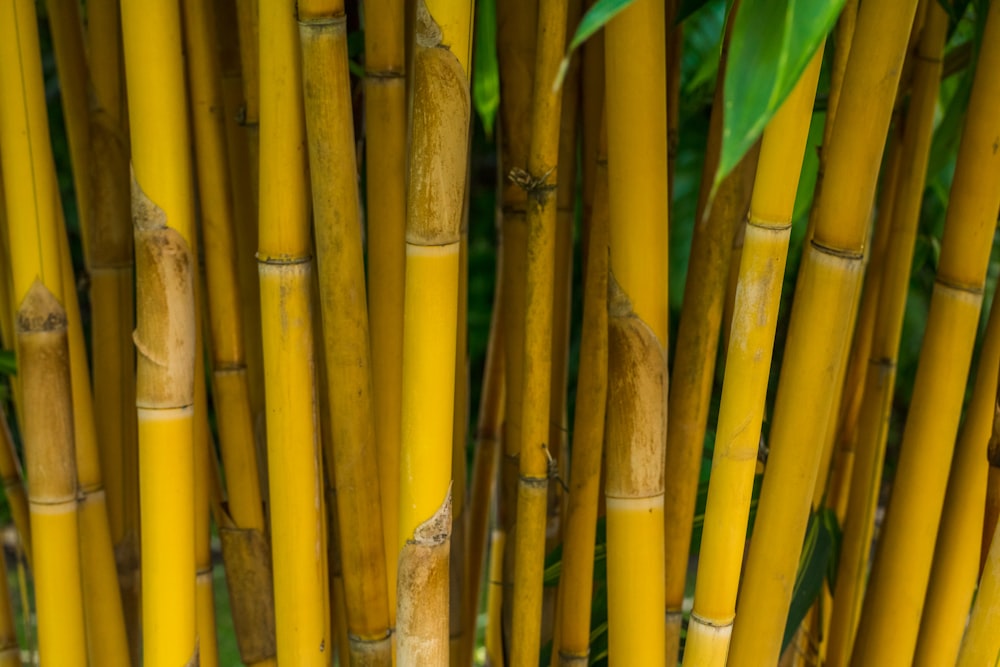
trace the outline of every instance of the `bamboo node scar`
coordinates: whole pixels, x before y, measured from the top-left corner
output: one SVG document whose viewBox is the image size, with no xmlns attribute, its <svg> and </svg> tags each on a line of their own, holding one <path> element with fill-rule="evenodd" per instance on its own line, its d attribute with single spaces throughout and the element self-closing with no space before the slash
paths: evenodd
<svg viewBox="0 0 1000 667">
<path fill-rule="evenodd" d="M 546 182 L 555 169 L 551 168 L 539 177 L 534 177 L 525 170 L 518 168 L 512 168 L 508 175 L 510 181 L 525 191 L 529 198 L 535 199 L 539 205 L 544 205 L 551 193 L 558 189 L 555 184 Z"/>
</svg>

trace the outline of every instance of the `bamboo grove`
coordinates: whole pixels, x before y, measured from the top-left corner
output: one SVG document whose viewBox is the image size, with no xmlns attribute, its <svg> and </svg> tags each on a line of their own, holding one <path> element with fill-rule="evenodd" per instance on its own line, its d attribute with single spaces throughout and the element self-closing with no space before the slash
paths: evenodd
<svg viewBox="0 0 1000 667">
<path fill-rule="evenodd" d="M 735 0 L 0 0 L 0 467 L 7 527 L 0 567 L 0 666 L 354 665 L 359 666 L 583 665 L 986 666 L 1000 661 L 1000 316 L 995 232 L 1000 211 L 1000 3 L 996 0 Z"/>
</svg>

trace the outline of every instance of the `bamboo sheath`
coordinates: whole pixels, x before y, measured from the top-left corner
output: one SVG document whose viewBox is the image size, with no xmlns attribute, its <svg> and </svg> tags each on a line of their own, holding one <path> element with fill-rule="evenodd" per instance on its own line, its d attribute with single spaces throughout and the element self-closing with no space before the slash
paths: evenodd
<svg viewBox="0 0 1000 667">
<path fill-rule="evenodd" d="M 983 443 L 989 440 L 992 428 L 997 387 L 997 369 L 1000 365 L 1000 304 L 995 295 L 979 356 L 973 393 L 959 437 L 951 469 L 915 653 L 914 665 L 929 666 L 956 663 L 978 580 L 984 503 L 989 462 L 983 457 Z"/>
<path fill-rule="evenodd" d="M 375 435 L 389 604 L 390 626 L 394 624 L 396 605 L 400 420 L 401 416 L 403 303 L 405 258 L 407 101 L 406 96 L 404 21 L 404 3 L 400 0 L 369 0 L 365 6 L 365 76 L 364 83 L 366 132 L 368 295 Z"/>
<path fill-rule="evenodd" d="M 323 539 L 325 525 L 321 512 L 323 487 L 320 467 L 314 363 L 313 312 L 310 301 L 312 265 L 310 254 L 308 187 L 305 171 L 306 140 L 302 107 L 301 65 L 294 3 L 281 0 L 267 0 L 260 3 L 260 149 L 261 165 L 258 252 L 267 415 L 268 478 L 274 581 L 277 661 L 297 665 L 325 665 L 328 661 L 325 609 L 327 570 Z"/>
<path fill-rule="evenodd" d="M 851 321 L 858 290 L 868 219 L 900 69 L 916 0 L 893 6 L 863 5 L 846 71 L 842 97 L 832 135 L 823 189 L 817 202 L 815 233 L 806 250 L 791 314 L 785 354 L 770 433 L 770 453 L 737 612 L 728 664 L 741 665 L 777 662 L 819 464 L 820 448 L 832 407 L 835 379 L 850 337 L 845 325 Z"/>
<path fill-rule="evenodd" d="M 527 192 L 527 250 L 525 294 L 525 324 L 523 334 L 524 371 L 521 380 L 521 436 L 516 520 L 511 665 L 527 665 L 536 662 L 541 638 L 543 597 L 542 574 L 545 551 L 549 464 L 554 459 L 548 439 L 549 429 L 555 250 L 559 178 L 558 163 L 562 93 L 553 89 L 565 42 L 567 0 L 541 0 L 539 6 L 531 117 L 531 134 L 526 171 L 514 170 L 511 177 Z"/>
<path fill-rule="evenodd" d="M 934 541 L 944 501 L 948 470 L 953 450 L 976 329 L 997 209 L 1000 205 L 1000 154 L 994 148 L 1000 134 L 1000 120 L 993 111 L 1000 97 L 1000 81 L 989 73 L 1000 67 L 1000 11 L 992 6 L 985 25 L 984 38 L 956 165 L 956 177 L 952 187 L 938 271 L 909 414 L 904 432 L 898 471 L 887 517 L 876 555 L 853 656 L 857 664 L 882 664 L 912 660 L 933 555 Z M 892 643 L 881 639 L 893 635 Z"/>
<path fill-rule="evenodd" d="M 821 47 L 789 96 L 764 131 L 746 229 L 735 298 L 733 323 L 726 363 L 722 397 L 701 544 L 701 554 L 684 659 L 686 665 L 725 665 L 734 614 L 765 399 L 798 177 L 788 178 L 787 164 L 802 163 L 822 57 Z"/>
<path fill-rule="evenodd" d="M 467 171 L 470 106 L 468 70 L 472 3 L 442 1 L 417 5 L 416 34 L 412 68 L 413 99 L 411 112 L 410 171 L 407 200 L 406 247 L 406 281 L 404 301 L 402 424 L 401 434 L 397 593 L 397 663 L 401 665 L 447 665 L 449 652 L 449 542 L 451 538 L 451 471 L 458 316 L 460 235 Z"/>
<path fill-rule="evenodd" d="M 910 272 L 930 148 L 934 111 L 940 77 L 940 62 L 948 20 L 943 9 L 935 6 L 921 39 L 914 72 L 914 87 L 901 148 L 899 181 L 896 185 L 890 236 L 893 243 L 887 250 L 879 294 L 879 305 L 858 425 L 857 456 L 851 483 L 842 554 L 839 560 L 830 635 L 829 662 L 834 665 L 845 665 L 850 655 L 861 609 L 878 497 L 896 373 L 895 365 L 902 334 L 903 318 L 910 279 Z"/>
<path fill-rule="evenodd" d="M 18 346 L 25 414 L 22 428 L 27 471 L 31 484 L 29 491 L 32 531 L 36 551 L 33 563 L 39 656 L 47 664 L 87 664 L 87 655 L 81 563 L 79 548 L 77 481 L 73 437 L 72 402 L 66 314 L 53 294 L 37 279 L 21 301 L 17 316 Z M 34 257 L 14 255 L 15 262 L 31 263 Z M 45 406 L 45 413 L 31 406 Z"/>
<path fill-rule="evenodd" d="M 580 364 L 574 427 L 574 452 L 571 464 L 558 601 L 559 621 L 558 665 L 588 665 L 590 642 L 590 615 L 593 584 L 594 552 L 601 469 L 603 456 L 608 364 L 607 284 L 608 280 L 608 211 L 606 131 L 598 148 L 593 205 L 589 227 L 588 256 L 584 290 L 584 309 L 580 348 Z"/>
<path fill-rule="evenodd" d="M 351 538 L 340 542 L 352 665 L 391 665 L 390 622 L 386 584 L 384 547 L 378 489 L 370 480 L 377 479 L 377 461 L 369 455 L 375 445 L 364 272 L 359 219 L 350 85 L 347 65 L 346 18 L 341 2 L 300 2 L 298 7 L 303 60 L 303 81 L 315 222 L 315 232 L 330 420 L 324 427 L 331 428 L 339 529 Z"/>
<path fill-rule="evenodd" d="M 661 615 L 664 607 L 663 562 L 663 476 L 662 461 L 667 418 L 665 397 L 667 381 L 666 355 L 655 334 L 632 309 L 625 293 L 611 275 L 608 302 L 608 375 L 606 427 L 607 446 L 606 457 L 608 636 L 608 664 L 665 665 L 665 628 Z"/>
</svg>

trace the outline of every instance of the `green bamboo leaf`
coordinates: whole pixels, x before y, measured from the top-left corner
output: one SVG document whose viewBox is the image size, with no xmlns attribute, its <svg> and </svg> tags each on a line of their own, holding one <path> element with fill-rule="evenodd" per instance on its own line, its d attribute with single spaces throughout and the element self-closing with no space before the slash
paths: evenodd
<svg viewBox="0 0 1000 667">
<path fill-rule="evenodd" d="M 479 0 L 476 13 L 475 44 L 472 85 L 472 95 L 474 107 L 482 122 L 487 138 L 492 140 L 495 121 L 500 102 L 500 89 L 496 40 L 496 11 L 495 0 Z"/>
<path fill-rule="evenodd" d="M 0 350 L 0 375 L 17 375 L 17 370 L 16 359 L 14 351 L 10 350 Z"/>
<path fill-rule="evenodd" d="M 633 0 L 597 0 L 584 15 L 574 34 L 566 54 L 560 65 L 556 80 L 553 87 L 555 91 L 560 88 L 567 72 L 573 52 L 591 36 L 606 25 L 612 18 L 630 5 Z"/>
<path fill-rule="evenodd" d="M 782 644 L 782 652 L 786 649 L 810 608 L 821 592 L 831 562 L 836 560 L 836 552 L 840 539 L 840 532 L 835 515 L 831 509 L 825 507 L 810 516 L 795 582 Z"/>
<path fill-rule="evenodd" d="M 730 172 L 761 135 L 767 123 L 789 94 L 814 54 L 833 26 L 844 4 L 844 0 L 742 0 L 736 13 L 730 42 L 724 89 L 723 139 L 720 160 L 713 188 Z"/>
</svg>

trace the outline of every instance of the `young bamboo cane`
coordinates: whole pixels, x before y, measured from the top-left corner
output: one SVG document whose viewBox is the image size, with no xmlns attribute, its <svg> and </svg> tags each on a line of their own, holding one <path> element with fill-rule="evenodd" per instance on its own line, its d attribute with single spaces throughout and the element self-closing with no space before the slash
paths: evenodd
<svg viewBox="0 0 1000 667">
<path fill-rule="evenodd" d="M 523 333 L 524 372 L 522 377 L 521 434 L 515 541 L 514 588 L 511 658 L 514 665 L 527 665 L 537 659 L 541 636 L 542 614 L 542 573 L 545 551 L 549 461 L 553 459 L 548 438 L 553 292 L 557 202 L 559 128 L 562 91 L 554 91 L 553 86 L 564 48 L 567 10 L 567 0 L 540 0 L 539 9 L 531 123 L 532 131 L 526 172 L 516 171 L 511 174 L 527 192 L 527 250 L 525 296 L 525 325 Z"/>
<path fill-rule="evenodd" d="M 930 21 L 924 30 L 916 65 L 914 88 L 902 144 L 901 164 L 906 166 L 898 177 L 890 236 L 893 242 L 887 252 L 880 289 L 878 313 L 872 343 L 872 350 L 858 425 L 858 452 L 854 466 L 843 545 L 839 561 L 828 655 L 831 665 L 846 665 L 850 654 L 861 608 L 875 514 L 879 493 L 895 376 L 895 364 L 902 333 L 903 318 L 910 279 L 910 271 L 931 140 L 934 111 L 940 76 L 940 61 L 948 20 L 942 7 L 933 6 Z"/>
<path fill-rule="evenodd" d="M 570 479 L 559 590 L 558 665 L 588 665 L 590 641 L 590 615 L 593 584 L 594 553 L 599 489 L 603 454 L 608 364 L 607 296 L 608 292 L 608 211 L 606 129 L 598 147 L 594 199 L 590 225 L 584 294 L 584 310 L 580 347 L 580 368 L 574 428 L 574 453 L 571 460 Z"/>
<path fill-rule="evenodd" d="M 915 652 L 914 666 L 928 667 L 956 663 L 970 607 L 976 590 L 978 576 L 988 462 L 983 455 L 983 443 L 988 441 L 991 433 L 998 382 L 996 370 L 1000 364 L 1000 302 L 995 293 L 977 367 L 975 384 L 952 464 L 940 527 L 935 548 L 934 559 Z"/>
<path fill-rule="evenodd" d="M 219 60 L 215 49 L 216 21 L 213 4 L 187 1 L 183 4 L 194 132 L 202 214 L 202 229 L 205 248 L 207 311 L 210 327 L 216 409 L 229 500 L 219 526 L 237 641 L 243 661 L 248 664 L 274 664 L 273 600 L 270 566 L 254 440 L 252 408 L 249 397 L 243 339 L 243 320 L 237 271 L 232 194 L 230 187 Z"/>
<path fill-rule="evenodd" d="M 996 529 L 992 539 L 992 543 L 968 624 L 958 657 L 957 667 L 977 667 L 981 665 L 996 665 L 1000 658 L 1000 634 L 996 631 L 1000 618 L 1000 529 Z"/>
<path fill-rule="evenodd" d="M 370 324 L 372 376 L 376 452 L 380 493 L 390 620 L 394 625 L 396 609 L 399 465 L 404 275 L 405 260 L 407 91 L 405 73 L 404 2 L 400 0 L 369 0 L 365 4 L 365 77 L 364 82 L 366 142 L 368 278 L 368 305 Z"/>
<path fill-rule="evenodd" d="M 40 659 L 49 664 L 87 664 L 82 593 L 82 577 L 78 540 L 77 484 L 73 437 L 72 403 L 66 315 L 54 295 L 37 279 L 22 300 L 17 317 L 18 349 L 25 409 L 23 428 L 26 461 L 30 480 L 29 497 L 33 538 L 36 549 L 33 564 Z"/>
<path fill-rule="evenodd" d="M 694 602 L 684 655 L 684 665 L 724 665 L 732 628 L 758 446 L 789 238 L 798 177 L 787 176 L 787 164 L 802 163 L 822 57 L 821 48 L 764 132 L 745 234 L 734 308 L 734 314 L 706 508 Z"/>
<path fill-rule="evenodd" d="M 835 376 L 847 349 L 848 331 L 858 292 L 868 220 L 893 101 L 916 1 L 908 0 L 891 8 L 872 4 L 862 6 L 828 154 L 827 170 L 816 213 L 815 233 L 805 253 L 790 318 L 789 331 L 770 434 L 771 449 L 740 596 L 729 661 L 731 665 L 770 664 L 777 662 L 817 474 L 821 443 L 831 413 Z"/>
<path fill-rule="evenodd" d="M 384 549 L 376 459 L 371 456 L 375 443 L 367 317 L 349 74 L 347 65 L 346 20 L 343 3 L 336 0 L 301 0 L 298 5 L 303 62 L 303 80 L 315 220 L 315 232 L 330 420 L 333 449 L 333 469 L 336 476 L 338 523 L 342 534 L 351 537 L 340 542 L 345 588 L 352 663 L 391 665 L 390 620 L 386 585 Z"/>
<path fill-rule="evenodd" d="M 294 2 L 290 0 L 263 0 L 260 4 L 261 179 L 260 184 L 259 266 L 267 414 L 267 449 L 274 580 L 277 660 L 294 665 L 326 665 L 331 637 L 326 636 L 325 606 L 326 558 L 323 549 L 325 526 L 321 513 L 323 489 L 317 428 L 317 409 L 314 376 L 314 350 L 308 192 L 305 170 L 305 133 L 302 105 L 301 70 Z"/>
<path fill-rule="evenodd" d="M 417 4 L 416 37 L 412 68 L 413 93 L 406 243 L 406 278 L 404 310 L 402 422 L 398 550 L 397 621 L 397 660 L 400 665 L 444 665 L 448 663 L 448 560 L 451 525 L 451 475 L 456 341 L 457 327 L 460 235 L 468 157 L 469 97 L 469 53 L 472 6 L 467 0 L 443 0 Z"/>
<path fill-rule="evenodd" d="M 1000 8 L 993 4 L 989 12 L 961 142 L 949 204 L 939 266 L 908 417 L 892 497 L 876 555 L 852 659 L 863 664 L 893 664 L 912 660 L 933 555 L 934 539 L 940 518 L 978 320 L 997 210 L 1000 205 L 1000 152 L 996 148 L 1000 119 L 994 111 L 1000 97 L 1000 79 L 992 75 L 1000 65 Z"/>
<path fill-rule="evenodd" d="M 611 277 L 609 290 L 608 381 L 606 476 L 607 529 L 608 645 L 609 664 L 665 665 L 665 627 L 661 618 L 664 605 L 663 564 L 663 482 L 662 461 L 667 418 L 665 395 L 667 387 L 666 355 L 655 333 L 632 309 L 627 296 Z"/>
</svg>

